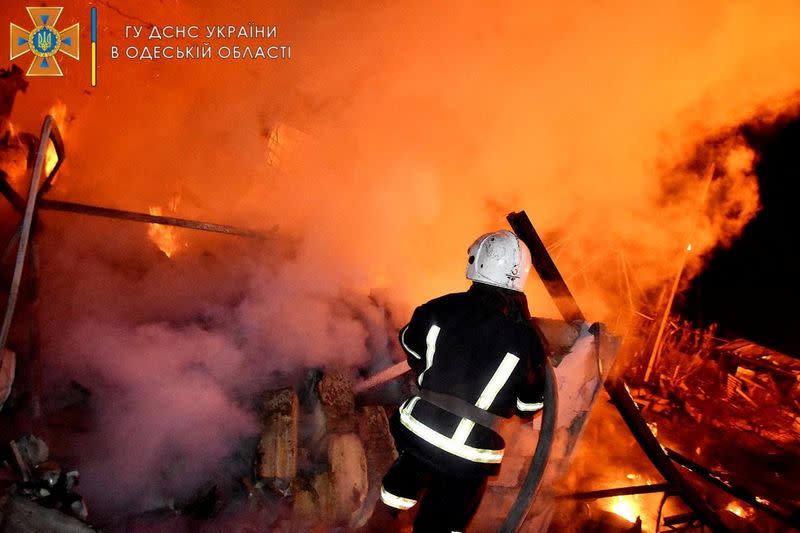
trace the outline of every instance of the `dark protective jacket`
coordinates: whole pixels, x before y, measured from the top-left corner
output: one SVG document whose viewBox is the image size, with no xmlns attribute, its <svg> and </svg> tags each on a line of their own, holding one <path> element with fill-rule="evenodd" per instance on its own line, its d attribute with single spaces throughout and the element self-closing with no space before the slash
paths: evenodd
<svg viewBox="0 0 800 533">
<path fill-rule="evenodd" d="M 524 294 L 476 283 L 466 292 L 445 295 L 416 308 L 408 325 L 400 330 L 400 341 L 420 388 L 454 396 L 498 416 L 508 418 L 515 414 L 527 418 L 532 417 L 542 407 L 544 382 L 544 348 L 539 336 L 531 324 Z M 503 457 L 505 444 L 498 432 L 447 411 L 417 396 L 413 396 L 404 402 L 392 419 L 392 430 L 399 449 L 412 454 L 432 467 L 450 476 L 469 477 L 496 474 Z"/>
</svg>

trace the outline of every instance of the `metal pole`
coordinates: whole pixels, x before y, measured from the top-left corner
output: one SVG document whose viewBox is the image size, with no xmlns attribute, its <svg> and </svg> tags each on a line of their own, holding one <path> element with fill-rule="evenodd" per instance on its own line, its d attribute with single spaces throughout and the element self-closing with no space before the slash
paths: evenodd
<svg viewBox="0 0 800 533">
<path fill-rule="evenodd" d="M 67 212 L 92 216 L 135 221 L 145 223 L 179 227 L 191 229 L 239 236 L 257 239 L 264 239 L 268 236 L 256 231 L 224 225 L 171 217 L 167 217 L 89 205 L 65 201 L 43 199 L 40 203 L 40 209 Z"/>
<path fill-rule="evenodd" d="M 13 272 L 10 290 L 2 325 L 0 329 L 0 354 L 5 348 L 17 300 L 28 247 L 38 194 L 39 184 L 43 168 L 48 143 L 53 124 L 53 118 L 48 115 L 44 120 L 35 162 L 31 176 L 31 180 L 26 207 L 21 227 L 20 237 L 15 266 Z"/>
<path fill-rule="evenodd" d="M 688 257 L 691 250 L 691 240 L 684 250 L 679 268 L 673 283 L 671 290 L 658 332 L 654 346 L 650 356 L 644 378 L 645 382 L 649 382 L 662 348 L 663 335 L 667 325 L 676 293 L 679 286 Z M 700 202 L 699 210 L 705 205 L 707 196 L 716 166 L 713 162 L 708 165 L 704 178 L 704 187 Z M 698 218 L 700 213 L 698 210 Z"/>
<path fill-rule="evenodd" d="M 672 285 L 670 291 L 659 327 L 654 345 L 648 363 L 644 378 L 644 382 L 649 382 L 653 371 L 655 367 L 661 351 L 663 337 L 669 318 L 674 301 L 687 260 L 688 256 L 691 251 L 691 244 L 689 244 L 682 255 L 681 261 Z"/>
<path fill-rule="evenodd" d="M 30 379 L 31 401 L 31 412 L 33 420 L 39 420 L 42 416 L 42 403 L 43 363 L 41 355 L 40 318 L 39 312 L 40 302 L 40 266 L 39 247 L 35 239 L 37 225 L 33 226 L 29 255 L 30 267 L 28 278 L 30 286 L 30 328 L 29 332 L 30 352 Z"/>
</svg>

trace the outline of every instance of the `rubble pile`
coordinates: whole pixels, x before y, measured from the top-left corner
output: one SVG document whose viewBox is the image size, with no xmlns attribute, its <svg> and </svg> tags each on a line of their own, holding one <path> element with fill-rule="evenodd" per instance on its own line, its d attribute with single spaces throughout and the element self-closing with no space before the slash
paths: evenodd
<svg viewBox="0 0 800 533">
<path fill-rule="evenodd" d="M 4 488 L 0 496 L 0 524 L 4 532 L 37 532 L 53 531 L 82 532 L 95 531 L 85 522 L 88 518 L 88 510 L 80 495 L 73 491 L 79 481 L 79 472 L 74 469 L 64 469 L 60 464 L 49 459 L 49 447 L 43 440 L 33 435 L 27 435 L 9 443 L 0 472 L 0 487 Z"/>
<path fill-rule="evenodd" d="M 255 468 L 256 478 L 255 487 L 272 492 L 291 506 L 291 511 L 284 521 L 276 525 L 277 531 L 297 531 L 326 530 L 331 527 L 353 528 L 367 521 L 379 496 L 380 480 L 397 456 L 389 429 L 386 411 L 380 406 L 356 407 L 351 381 L 346 371 L 335 371 L 327 373 L 312 372 L 299 394 L 292 387 L 266 392 L 262 406 L 263 430 L 259 441 Z"/>
<path fill-rule="evenodd" d="M 690 355 L 672 349 L 665 350 L 660 368 L 665 369 L 657 374 L 657 388 L 640 387 L 633 390 L 638 403 L 644 407 L 644 412 L 667 418 L 686 417 L 699 424 L 707 424 L 721 432 L 746 432 L 764 439 L 788 452 L 795 452 L 800 441 L 800 411 L 796 400 L 791 397 L 796 393 L 792 388 L 783 386 L 767 371 L 756 371 L 740 364 L 731 367 L 730 362 L 722 358 L 704 357 L 700 354 Z"/>
</svg>

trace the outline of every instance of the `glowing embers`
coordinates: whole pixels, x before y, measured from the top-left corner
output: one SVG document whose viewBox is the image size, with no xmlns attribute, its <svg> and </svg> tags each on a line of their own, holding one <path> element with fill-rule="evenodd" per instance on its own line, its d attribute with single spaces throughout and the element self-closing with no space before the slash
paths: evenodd
<svg viewBox="0 0 800 533">
<path fill-rule="evenodd" d="M 636 500 L 637 496 L 618 496 L 611 498 L 611 504 L 608 510 L 634 524 L 641 514 L 641 509 L 639 504 Z"/>
<path fill-rule="evenodd" d="M 653 503 L 652 498 L 648 499 L 647 495 L 638 494 L 616 496 L 598 501 L 603 509 L 612 513 L 633 524 L 637 522 L 640 517 L 644 523 L 642 528 L 648 528 L 655 520 L 655 511 L 652 507 Z M 648 476 L 637 473 L 628 473 L 625 477 L 628 482 L 632 482 L 636 485 L 652 485 L 653 481 Z"/>
<path fill-rule="evenodd" d="M 741 518 L 749 518 L 754 514 L 754 510 L 748 506 L 742 505 L 738 501 L 733 500 L 726 506 L 725 510 Z"/>
</svg>

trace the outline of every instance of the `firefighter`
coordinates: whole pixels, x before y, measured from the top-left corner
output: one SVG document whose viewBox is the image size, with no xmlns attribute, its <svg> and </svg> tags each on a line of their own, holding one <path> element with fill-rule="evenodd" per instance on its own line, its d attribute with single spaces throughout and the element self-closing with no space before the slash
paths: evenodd
<svg viewBox="0 0 800 533">
<path fill-rule="evenodd" d="M 474 282 L 466 292 L 445 295 L 422 305 L 415 310 L 408 325 L 401 329 L 399 339 L 418 384 L 419 392 L 404 402 L 391 420 L 391 429 L 400 455 L 383 479 L 379 503 L 366 530 L 393 530 L 390 520 L 402 511 L 418 507 L 413 531 L 426 533 L 463 531 L 475 513 L 485 490 L 488 477 L 498 473 L 506 444 L 497 431 L 498 421 L 516 414 L 528 420 L 543 407 L 545 353 L 542 341 L 532 324 L 523 288 L 531 266 L 530 251 L 511 231 L 498 231 L 481 236 L 469 247 L 466 277 Z"/>
</svg>

